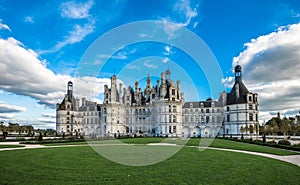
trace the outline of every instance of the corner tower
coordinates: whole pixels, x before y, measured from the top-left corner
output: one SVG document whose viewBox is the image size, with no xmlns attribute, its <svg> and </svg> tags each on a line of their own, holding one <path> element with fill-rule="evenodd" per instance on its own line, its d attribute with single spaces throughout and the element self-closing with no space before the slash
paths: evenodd
<svg viewBox="0 0 300 185">
<path fill-rule="evenodd" d="M 243 82 L 242 77 L 242 67 L 238 64 L 234 69 L 235 78 L 235 82 L 230 92 L 231 93 L 226 93 L 226 106 L 225 111 L 224 130 L 224 134 L 237 135 L 245 134 L 247 135 L 251 133 L 249 131 L 253 129 L 258 123 L 258 94 L 250 92 L 247 88 Z M 253 133 L 258 134 L 258 129 Z"/>
</svg>

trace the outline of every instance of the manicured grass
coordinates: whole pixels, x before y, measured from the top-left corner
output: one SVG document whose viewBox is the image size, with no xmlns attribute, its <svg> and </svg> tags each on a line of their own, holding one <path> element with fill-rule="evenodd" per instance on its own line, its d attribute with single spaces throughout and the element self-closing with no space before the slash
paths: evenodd
<svg viewBox="0 0 300 185">
<path fill-rule="evenodd" d="M 298 184 L 300 180 L 300 167 L 285 162 L 253 155 L 225 151 L 209 150 L 201 152 L 196 148 L 191 148 L 185 147 L 172 157 L 160 163 L 148 166 L 135 167 L 120 165 L 106 159 L 99 155 L 90 147 L 86 146 L 80 147 L 66 147 L 8 151 L 0 151 L 0 163 L 2 167 L 0 175 L 0 184 Z M 120 151 L 121 156 L 123 151 Z"/>
<path fill-rule="evenodd" d="M 264 146 L 246 143 L 238 142 L 233 141 L 224 139 L 214 139 L 210 145 L 209 144 L 210 147 L 223 148 L 231 149 L 242 150 L 257 152 L 264 153 L 279 155 L 293 155 L 298 154 L 299 156 L 299 153 L 292 151 L 281 149 Z M 199 138 L 192 138 L 188 141 L 187 145 L 192 146 L 199 146 L 200 140 Z"/>
<path fill-rule="evenodd" d="M 82 141 L 78 142 L 69 142 L 55 143 L 50 143 L 44 144 L 42 145 L 49 146 L 53 146 L 68 145 L 82 145 L 89 144 L 85 141 Z"/>
<path fill-rule="evenodd" d="M 164 140 L 166 138 L 154 137 L 150 137 L 148 138 L 132 138 L 120 139 L 121 142 L 131 144 L 145 144 L 154 143 L 158 143 Z"/>
<path fill-rule="evenodd" d="M 13 148 L 24 147 L 24 145 L 0 145 L 0 148 Z"/>
<path fill-rule="evenodd" d="M 185 143 L 185 141 L 181 139 L 177 138 L 166 138 L 154 137 L 151 137 L 147 138 L 131 138 L 121 139 L 99 140 L 94 140 L 83 142 L 75 142 L 57 143 L 43 144 L 47 146 L 68 145 L 73 145 L 96 144 L 116 144 L 116 142 L 120 142 L 128 144 L 139 144 L 160 143 L 158 142 L 167 143 L 172 143 L 180 145 L 181 144 L 186 144 L 188 146 L 199 146 L 199 144 L 201 140 L 200 138 L 191 138 Z M 252 144 L 232 141 L 231 140 L 219 139 L 213 139 L 215 140 L 211 140 L 210 147 L 225 148 L 230 149 L 243 150 L 256 152 L 272 154 L 279 155 L 292 155 L 299 154 L 299 153 L 292 151 L 276 148 L 259 145 Z"/>
</svg>

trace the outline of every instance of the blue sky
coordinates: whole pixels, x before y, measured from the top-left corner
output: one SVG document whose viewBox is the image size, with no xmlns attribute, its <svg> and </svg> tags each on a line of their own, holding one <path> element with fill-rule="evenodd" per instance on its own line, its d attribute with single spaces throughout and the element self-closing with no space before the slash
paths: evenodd
<svg viewBox="0 0 300 185">
<path fill-rule="evenodd" d="M 87 97 L 92 100 L 101 101 L 101 94 L 103 90 L 103 85 L 109 83 L 109 77 L 115 73 L 125 86 L 133 85 L 138 79 L 141 87 L 146 76 L 150 73 L 153 85 L 161 72 L 169 68 L 172 73 L 172 79 L 181 80 L 182 90 L 185 94 L 186 101 L 192 101 L 203 100 L 209 97 L 216 99 L 219 93 L 224 90 L 229 91 L 233 81 L 232 67 L 239 63 L 243 68 L 243 79 L 249 90 L 259 94 L 260 108 L 260 121 L 267 120 L 278 111 L 288 116 L 297 114 L 300 109 L 299 79 L 300 75 L 300 3 L 296 0 L 241 0 L 207 0 L 147 1 L 135 0 L 127 1 L 123 0 L 101 1 L 92 0 L 84 1 L 72 1 L 0 0 L 0 120 L 7 122 L 18 122 L 22 124 L 31 124 L 38 128 L 55 128 L 55 104 L 60 102 L 66 90 L 66 83 L 71 79 L 74 83 L 74 90 L 77 97 Z M 107 56 L 101 51 L 91 51 L 99 60 L 92 61 L 94 66 L 100 63 L 104 66 L 100 73 L 88 73 L 93 67 L 79 75 L 77 66 L 82 66 L 90 53 L 93 45 L 98 44 L 96 40 L 125 24 L 147 20 L 152 20 L 164 23 L 162 28 L 168 38 L 181 36 L 179 30 L 186 29 L 203 40 L 213 54 L 221 70 L 223 77 L 214 82 L 219 88 L 216 92 L 210 90 L 210 80 L 206 73 L 215 74 L 218 70 L 202 71 L 193 65 L 193 58 L 179 48 L 167 43 L 149 42 L 139 42 L 119 48 L 110 48 L 117 50 L 104 65 L 101 60 Z M 113 38 L 112 42 L 126 39 L 128 35 L 120 33 L 117 38 Z M 208 59 L 204 58 L 206 65 L 211 66 Z M 152 33 L 145 32 L 145 36 Z M 200 56 L 203 50 L 199 49 Z M 111 47 L 114 43 L 105 47 Z"/>
</svg>

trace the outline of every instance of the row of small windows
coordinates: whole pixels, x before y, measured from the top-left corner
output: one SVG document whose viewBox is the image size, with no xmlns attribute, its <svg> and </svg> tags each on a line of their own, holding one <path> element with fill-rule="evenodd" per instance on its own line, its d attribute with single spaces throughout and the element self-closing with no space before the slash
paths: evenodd
<svg viewBox="0 0 300 185">
<path fill-rule="evenodd" d="M 213 123 L 218 122 L 216 123 L 220 123 L 221 119 L 220 120 L 220 116 L 198 116 L 200 117 L 196 116 L 185 116 L 184 119 L 186 123 L 190 122 L 195 123 L 209 123 L 211 121 Z"/>
<path fill-rule="evenodd" d="M 251 104 L 248 105 L 248 110 L 258 110 L 258 106 Z M 237 106 L 238 107 L 234 107 L 230 108 L 230 106 L 227 106 L 226 110 L 227 108 L 227 111 L 241 109 L 241 108 Z"/>
<path fill-rule="evenodd" d="M 248 121 L 254 121 L 254 115 L 255 117 L 255 121 L 258 121 L 258 114 L 249 113 L 248 119 L 250 120 Z M 230 119 L 230 115 L 227 115 L 227 120 L 226 118 L 227 122 L 234 121 L 232 120 Z M 233 120 L 235 121 L 237 120 Z"/>
<path fill-rule="evenodd" d="M 201 108 L 201 109 L 196 108 L 194 109 L 184 109 L 185 111 L 183 112 L 188 113 L 193 112 L 208 113 L 216 113 L 214 112 L 220 113 L 220 109 L 205 109 Z"/>
<path fill-rule="evenodd" d="M 203 108 L 204 108 L 204 104 L 202 103 L 200 103 L 200 107 Z M 193 108 L 193 103 L 190 103 L 189 107 L 192 108 Z M 211 104 L 211 107 L 214 107 L 215 105 L 213 101 Z"/>
</svg>

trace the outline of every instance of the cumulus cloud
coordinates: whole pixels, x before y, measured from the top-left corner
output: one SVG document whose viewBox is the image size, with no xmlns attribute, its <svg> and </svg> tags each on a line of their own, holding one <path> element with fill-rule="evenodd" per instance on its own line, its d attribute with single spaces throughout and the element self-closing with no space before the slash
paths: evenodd
<svg viewBox="0 0 300 185">
<path fill-rule="evenodd" d="M 21 107 L 7 104 L 1 101 L 0 102 L 0 113 L 15 113 L 22 112 L 26 111 L 26 108 L 25 107 Z"/>
<path fill-rule="evenodd" d="M 245 44 L 245 50 L 239 54 L 239 56 L 233 58 L 233 68 L 238 62 L 243 68 L 243 79 L 250 90 L 259 94 L 260 100 L 260 108 L 265 118 L 270 118 L 271 114 L 267 114 L 270 112 L 275 112 L 279 111 L 284 114 L 294 113 L 300 110 L 300 86 L 299 82 L 300 76 L 300 64 L 299 60 L 300 56 L 300 23 L 281 27 L 277 30 L 267 35 L 264 35 L 252 40 L 248 43 Z"/>
<path fill-rule="evenodd" d="M 11 30 L 8 25 L 2 23 L 2 19 L 0 19 L 0 30 L 4 29 L 5 30 L 11 31 Z"/>
<path fill-rule="evenodd" d="M 67 83 L 72 77 L 65 75 L 55 74 L 45 66 L 45 62 L 39 59 L 37 54 L 31 50 L 24 47 L 20 42 L 13 38 L 6 39 L 8 40 L 0 39 L 0 89 L 20 95 L 28 96 L 37 100 L 37 103 L 53 107 L 56 103 L 60 102 L 66 92 Z M 103 90 L 103 84 L 109 84 L 109 79 L 101 79 L 94 77 L 85 76 L 71 79 L 74 81 L 74 95 L 80 97 L 91 97 L 99 95 Z"/>
<path fill-rule="evenodd" d="M 80 19 L 89 17 L 89 11 L 92 7 L 94 3 L 94 2 L 90 0 L 91 1 L 85 2 L 87 3 L 83 3 L 81 2 L 77 3 L 74 1 L 65 2 L 61 4 L 60 9 L 60 15 L 63 17 L 74 19 Z"/>
</svg>

